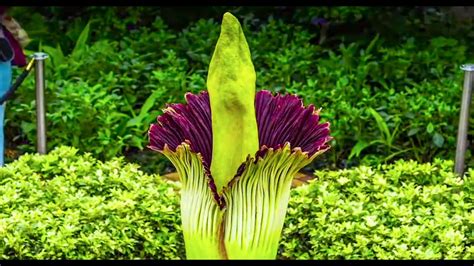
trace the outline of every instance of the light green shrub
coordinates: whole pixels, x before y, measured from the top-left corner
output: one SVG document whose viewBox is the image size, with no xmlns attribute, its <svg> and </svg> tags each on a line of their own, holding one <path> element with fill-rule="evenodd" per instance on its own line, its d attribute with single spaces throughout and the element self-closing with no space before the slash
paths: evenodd
<svg viewBox="0 0 474 266">
<path fill-rule="evenodd" d="M 283 258 L 295 259 L 474 259 L 474 213 L 473 209 L 474 191 L 473 169 L 463 180 L 453 173 L 453 162 L 436 160 L 431 164 L 420 164 L 413 161 L 399 161 L 391 165 L 380 166 L 377 169 L 363 166 L 350 170 L 316 172 L 318 179 L 310 184 L 294 190 L 291 199 L 281 245 Z"/>
<path fill-rule="evenodd" d="M 120 158 L 101 163 L 89 154 L 79 155 L 75 148 L 61 147 L 52 151 L 47 155 L 26 155 L 0 169 L 0 259 L 185 259 L 179 208 L 179 184 L 166 182 L 156 175 L 146 175 L 139 170 L 137 165 L 126 163 Z M 283 259 L 474 259 L 474 213 L 473 209 L 474 193 L 474 169 L 463 180 L 452 173 L 453 162 L 437 160 L 431 164 L 421 164 L 411 161 L 399 161 L 394 164 L 372 168 L 364 166 L 349 170 L 316 172 L 318 178 L 309 184 L 293 190 L 282 236 L 278 258 Z"/>
<path fill-rule="evenodd" d="M 0 169 L 0 258 L 9 259 L 174 259 L 184 255 L 184 250 L 180 226 L 178 195 L 175 191 L 176 186 L 166 183 L 157 176 L 143 174 L 136 165 L 124 163 L 123 159 L 114 159 L 103 163 L 95 159 L 89 154 L 79 156 L 75 148 L 61 147 L 44 156 L 32 155 L 25 155 L 15 162 Z"/>
</svg>

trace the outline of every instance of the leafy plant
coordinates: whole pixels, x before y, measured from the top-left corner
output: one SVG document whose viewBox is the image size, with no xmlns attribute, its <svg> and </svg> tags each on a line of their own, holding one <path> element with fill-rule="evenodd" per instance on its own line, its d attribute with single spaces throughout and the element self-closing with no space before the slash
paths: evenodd
<svg viewBox="0 0 474 266">
<path fill-rule="evenodd" d="M 252 59 L 257 70 L 257 90 L 296 94 L 307 103 L 313 103 L 323 108 L 322 119 L 332 120 L 333 148 L 310 167 L 349 167 L 360 164 L 372 164 L 404 158 L 427 162 L 437 158 L 453 159 L 463 77 L 458 65 L 468 62 L 474 57 L 467 24 L 461 27 L 439 8 L 425 7 L 415 8 L 320 7 L 308 8 L 279 7 L 274 9 L 264 8 L 237 8 L 240 17 L 244 17 L 245 31 L 252 49 Z M 108 94 L 115 94 L 123 100 L 116 111 L 124 114 L 122 125 L 112 135 L 124 137 L 122 148 L 116 150 L 130 158 L 142 158 L 140 149 L 146 144 L 146 132 L 151 116 L 138 118 L 143 106 L 155 91 L 163 96 L 153 98 L 153 110 L 163 109 L 167 102 L 183 102 L 183 94 L 188 91 L 195 93 L 205 89 L 206 67 L 218 36 L 216 17 L 222 8 L 214 8 L 199 20 L 181 17 L 178 28 L 170 19 L 172 10 L 160 8 L 127 7 L 101 8 L 34 7 L 25 12 L 23 7 L 14 7 L 14 14 L 27 31 L 32 32 L 34 41 L 28 47 L 28 53 L 38 50 L 38 42 L 51 57 L 46 62 L 47 85 L 79 78 L 91 86 L 99 83 Z M 21 153 L 34 150 L 34 80 L 32 76 L 24 82 L 7 107 L 7 144 Z M 314 16 L 329 19 L 327 42 L 319 44 L 320 28 L 309 23 Z M 385 138 L 373 116 L 366 111 L 371 107 L 385 119 L 389 133 L 397 132 L 391 139 Z M 142 161 L 145 168 L 158 169 L 150 166 L 150 161 Z M 468 153 L 468 163 L 473 166 L 473 157 Z M 92 146 L 99 146 L 100 142 L 90 142 Z M 96 152 L 102 158 L 111 156 Z M 373 140 L 382 141 L 366 146 Z M 22 70 L 16 68 L 15 77 Z M 209 39 L 201 39 L 204 33 Z M 42 16 L 42 22 L 36 22 Z"/>
<path fill-rule="evenodd" d="M 180 220 L 176 212 L 179 208 L 179 200 L 174 191 L 178 187 L 162 180 L 157 176 L 146 175 L 141 172 L 138 165 L 124 163 L 123 157 L 104 162 L 98 161 L 89 153 L 80 155 L 76 148 L 58 147 L 46 155 L 24 155 L 14 162 L 0 169 L 0 206 L 2 210 L 0 217 L 0 255 L 2 259 L 169 259 L 175 259 L 183 256 L 183 241 L 179 226 Z"/>
<path fill-rule="evenodd" d="M 256 75 L 247 42 L 238 19 L 228 12 L 223 17 L 221 32 L 210 63 L 207 82 L 208 90 L 197 95 L 186 93 L 187 104 L 171 104 L 158 119 L 158 123 L 151 126 L 149 132 L 150 148 L 165 155 L 176 168 L 182 183 L 181 210 L 182 223 L 187 259 L 270 259 L 275 258 L 286 211 L 292 180 L 295 173 L 329 148 L 329 123 L 320 123 L 318 114 L 311 105 L 306 109 L 294 95 L 274 96 L 268 91 L 255 92 Z"/>
<path fill-rule="evenodd" d="M 57 147 L 46 155 L 27 154 L 0 169 L 0 251 L 1 259 L 185 259 L 185 252 L 179 212 L 179 197 L 175 190 L 181 189 L 180 183 L 167 182 L 156 175 L 147 175 L 140 171 L 138 165 L 125 163 L 123 157 L 101 162 L 88 153 L 82 154 L 74 147 Z M 398 161 L 393 164 L 374 167 L 361 166 L 348 170 L 316 172 L 318 178 L 305 185 L 292 190 L 278 255 L 278 259 L 474 259 L 472 228 L 472 213 L 474 189 L 474 172 L 471 168 L 462 180 L 453 174 L 453 161 L 436 160 L 432 163 L 423 164 L 410 161 Z"/>
<path fill-rule="evenodd" d="M 474 259 L 472 228 L 473 186 L 474 182 L 472 170 L 462 179 L 453 172 L 453 162 L 436 160 L 432 163 L 421 164 L 413 161 L 399 161 L 393 164 L 380 166 L 373 168 L 362 166 L 350 170 L 330 171 L 316 171 L 317 179 L 310 182 L 309 186 L 303 186 L 294 190 L 289 204 L 288 217 L 285 224 L 281 246 L 282 258 L 289 259 L 466 259 Z"/>
<path fill-rule="evenodd" d="M 88 47 L 86 43 L 89 37 L 90 27 L 91 22 L 89 21 L 84 28 L 76 41 L 73 49 L 69 55 L 67 56 L 69 60 L 79 61 L 86 55 L 88 51 Z M 51 64 L 55 72 L 59 71 L 60 66 L 66 64 L 66 57 L 63 52 L 59 43 L 54 47 L 40 44 L 38 48 L 48 54 L 51 58 Z"/>
<path fill-rule="evenodd" d="M 359 156 L 362 151 L 370 146 L 379 144 L 385 147 L 385 152 L 386 156 L 385 158 L 385 162 L 389 160 L 394 157 L 407 152 L 411 150 L 410 148 L 406 149 L 402 149 L 394 146 L 394 142 L 397 137 L 398 132 L 400 124 L 400 119 L 396 122 L 393 132 L 390 132 L 389 128 L 385 120 L 378 112 L 373 109 L 369 107 L 368 112 L 375 120 L 380 133 L 380 138 L 371 141 L 363 140 L 359 140 L 356 144 L 352 149 L 348 159 L 350 159 L 355 156 Z M 395 152 L 391 152 L 394 148 Z"/>
</svg>

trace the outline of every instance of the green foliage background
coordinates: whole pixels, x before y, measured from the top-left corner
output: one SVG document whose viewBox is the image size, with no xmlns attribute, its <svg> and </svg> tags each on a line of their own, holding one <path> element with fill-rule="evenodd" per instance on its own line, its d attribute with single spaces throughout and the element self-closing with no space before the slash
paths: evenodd
<svg viewBox="0 0 474 266">
<path fill-rule="evenodd" d="M 50 149 L 62 144 L 76 147 L 101 159 L 109 159 L 121 154 L 150 173 L 167 171 L 171 164 L 147 151 L 147 130 L 166 103 L 183 102 L 185 92 L 197 92 L 204 90 L 208 64 L 218 36 L 222 14 L 229 9 L 242 21 L 257 73 L 257 88 L 283 93 L 295 93 L 303 98 L 304 103 L 322 107 L 323 120 L 332 123 L 333 149 L 308 168 L 343 168 L 359 165 L 375 165 L 402 159 L 414 159 L 421 162 L 431 162 L 434 158 L 453 159 L 463 76 L 460 65 L 472 61 L 473 24 L 456 20 L 449 11 L 449 7 L 398 8 L 370 7 L 207 7 L 189 8 L 149 7 L 14 7 L 12 13 L 34 39 L 26 49 L 30 52 L 42 50 L 52 57 L 47 63 L 48 145 Z M 7 138 L 9 147 L 19 153 L 34 151 L 36 138 L 33 77 L 29 77 L 9 104 L 7 112 Z M 310 22 L 315 18 L 325 18 L 329 23 L 326 30 Z M 471 122 L 468 162 L 472 167 L 473 127 Z"/>
</svg>

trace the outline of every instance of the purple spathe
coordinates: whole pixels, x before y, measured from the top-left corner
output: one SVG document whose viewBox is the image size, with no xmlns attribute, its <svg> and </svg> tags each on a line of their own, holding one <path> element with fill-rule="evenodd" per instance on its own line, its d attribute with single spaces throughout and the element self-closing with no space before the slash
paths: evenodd
<svg viewBox="0 0 474 266">
<path fill-rule="evenodd" d="M 309 158 L 318 152 L 329 149 L 328 142 L 332 139 L 329 135 L 329 123 L 319 123 L 319 113 L 312 104 L 305 108 L 302 101 L 296 95 L 278 95 L 274 96 L 268 91 L 260 91 L 256 93 L 255 103 L 259 142 L 259 150 L 254 153 L 255 159 L 262 158 L 271 149 L 280 149 L 288 142 L 293 151 L 299 150 L 306 153 Z M 185 94 L 186 104 L 169 104 L 162 115 L 158 116 L 156 124 L 152 124 L 148 132 L 150 143 L 149 148 L 159 152 L 166 150 L 176 151 L 177 147 L 186 142 L 192 151 L 201 155 L 203 166 L 208 180 L 208 184 L 215 200 L 219 205 L 221 209 L 225 208 L 225 200 L 217 191 L 210 169 L 212 158 L 212 126 L 209 94 L 204 91 L 196 95 L 189 93 Z M 242 174 L 245 169 L 245 162 L 242 163 L 235 173 L 233 180 Z M 232 144 L 229 144 L 229 149 L 232 149 Z"/>
<path fill-rule="evenodd" d="M 197 95 L 187 93 L 185 96 L 187 104 L 169 104 L 162 115 L 158 116 L 157 120 L 158 124 L 152 124 L 149 131 L 150 148 L 157 151 L 163 151 L 165 144 L 173 151 L 186 140 L 190 145 L 191 149 L 195 152 L 200 153 L 203 158 L 204 166 L 209 170 L 212 154 L 212 132 L 211 117 L 209 101 L 209 97 L 207 92 L 202 92 Z"/>
<path fill-rule="evenodd" d="M 255 155 L 262 157 L 268 148 L 277 149 L 283 147 L 286 142 L 290 143 L 292 149 L 299 148 L 310 156 L 321 150 L 328 149 L 328 142 L 332 139 L 329 135 L 329 123 L 319 123 L 319 115 L 312 104 L 305 108 L 301 100 L 296 95 L 279 95 L 273 96 L 271 92 L 263 90 L 256 93 L 255 105 L 260 149 Z M 204 167 L 209 171 L 212 158 L 212 132 L 211 113 L 208 93 L 204 91 L 197 95 L 189 93 L 185 95 L 187 104 L 174 104 L 168 105 L 163 114 L 158 117 L 158 123 L 151 125 L 149 132 L 150 148 L 157 151 L 162 151 L 166 145 L 173 151 L 184 142 L 188 142 L 193 152 L 202 154 Z"/>
</svg>

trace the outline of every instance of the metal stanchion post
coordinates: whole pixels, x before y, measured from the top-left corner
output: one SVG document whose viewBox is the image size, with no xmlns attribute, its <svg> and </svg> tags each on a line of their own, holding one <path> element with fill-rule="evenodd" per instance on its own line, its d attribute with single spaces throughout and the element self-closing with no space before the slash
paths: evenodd
<svg viewBox="0 0 474 266">
<path fill-rule="evenodd" d="M 467 139 L 469 116 L 469 106 L 471 102 L 472 90 L 474 78 L 474 64 L 461 65 L 461 69 L 465 71 L 463 92 L 461 104 L 461 109 L 460 114 L 458 131 L 456 152 L 455 163 L 455 172 L 461 176 L 464 174 L 465 162 L 465 156 L 467 145 Z"/>
<path fill-rule="evenodd" d="M 45 99 L 44 92 L 45 88 L 44 67 L 44 60 L 48 58 L 47 54 L 41 52 L 33 54 L 33 58 L 35 59 L 35 72 L 36 94 L 36 103 L 37 125 L 37 149 L 39 154 L 46 154 L 47 150 L 46 139 L 46 126 Z"/>
</svg>

